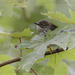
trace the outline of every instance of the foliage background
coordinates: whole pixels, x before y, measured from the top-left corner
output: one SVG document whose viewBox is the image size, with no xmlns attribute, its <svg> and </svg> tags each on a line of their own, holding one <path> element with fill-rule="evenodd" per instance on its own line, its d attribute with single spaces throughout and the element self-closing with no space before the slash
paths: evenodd
<svg viewBox="0 0 75 75">
<path fill-rule="evenodd" d="M 28 36 L 22 37 L 22 43 L 23 43 L 28 40 L 29 42 L 30 40 L 33 36 L 37 34 L 36 27 L 34 23 L 42 19 L 45 19 L 58 26 L 67 29 L 67 30 L 75 27 L 74 25 L 68 23 L 64 23 L 54 19 L 51 19 L 46 16 L 41 14 L 42 13 L 48 13 L 46 12 L 51 11 L 55 12 L 57 11 L 65 15 L 69 18 L 71 17 L 69 11 L 69 9 L 74 12 L 75 12 L 75 1 L 73 0 L 0 0 L 0 33 L 6 32 L 7 33 L 12 33 L 21 32 L 25 30 L 23 29 L 30 28 L 31 32 L 35 32 L 30 36 Z M 3 35 L 4 36 L 0 36 L 0 53 L 1 55 L 0 62 L 6 61 L 7 59 L 11 59 L 9 58 L 10 57 L 11 57 L 14 58 L 19 57 L 20 55 L 20 51 L 19 49 L 15 49 L 14 45 L 18 45 L 20 44 L 19 39 L 14 37 Z M 52 65 L 52 68 L 49 64 L 47 65 L 48 60 L 47 59 L 43 60 L 41 59 L 42 61 L 34 64 L 33 69 L 36 69 L 34 70 L 40 74 L 38 75 L 49 75 L 50 72 L 52 74 L 50 75 L 54 75 L 54 70 Z M 8 68 L 8 70 L 11 68 L 11 70 L 12 71 L 6 72 L 6 70 L 3 73 L 1 68 L 0 73 L 0 74 L 5 75 L 9 74 L 10 75 L 34 75 L 34 73 L 30 73 L 26 72 L 21 69 L 18 70 L 19 65 L 20 64 L 16 63 L 11 65 L 13 66 L 12 69 L 11 66 L 6 66 L 8 67 L 2 69 L 6 69 Z M 73 67 L 75 64 L 73 62 L 75 61 L 71 62 L 71 60 L 65 59 L 63 59 L 63 62 L 67 64 L 68 67 L 65 68 L 69 70 L 64 71 L 66 72 L 69 71 L 69 74 L 72 75 L 73 72 L 74 74 L 74 67 Z M 27 54 L 33 51 L 32 49 L 30 50 L 23 50 L 23 55 Z M 15 73 L 15 71 L 13 72 L 14 66 L 16 71 Z M 73 63 L 73 66 L 71 66 L 71 63 Z M 2 60 L 3 58 L 7 58 L 6 59 Z M 63 73 L 60 74 L 63 75 Z M 61 56 L 60 54 L 59 57 Z M 3 57 L 2 55 L 3 53 Z M 43 62 L 43 66 L 42 64 Z M 37 69 L 35 68 L 37 67 Z M 57 69 L 59 69 L 58 67 Z M 57 75 L 57 73 L 55 74 Z M 52 56 L 51 57 L 52 59 Z M 36 64 L 36 67 L 35 66 Z M 63 68 L 62 69 L 63 71 Z"/>
</svg>

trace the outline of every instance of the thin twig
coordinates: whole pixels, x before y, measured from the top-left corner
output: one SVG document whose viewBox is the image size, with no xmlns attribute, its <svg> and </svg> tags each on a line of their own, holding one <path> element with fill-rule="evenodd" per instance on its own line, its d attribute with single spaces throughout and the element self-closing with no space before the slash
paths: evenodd
<svg viewBox="0 0 75 75">
<path fill-rule="evenodd" d="M 49 55 L 53 54 L 58 53 L 66 50 L 63 49 L 61 47 L 58 51 L 54 50 L 52 50 L 52 54 L 50 51 L 48 51 L 44 54 L 46 55 L 44 56 Z"/>
<path fill-rule="evenodd" d="M 13 63 L 18 61 L 22 61 L 21 60 L 20 56 L 19 58 L 15 58 L 4 62 L 0 63 L 0 67 Z M 48 51 L 45 53 L 45 57 L 47 55 L 51 55 L 59 52 L 59 53 L 63 51 L 66 51 L 61 48 L 58 50 L 60 51 L 52 50 L 52 54 L 50 51 Z"/>
<path fill-rule="evenodd" d="M 38 74 L 31 68 L 31 69 L 35 74 L 36 75 Z"/>
<path fill-rule="evenodd" d="M 22 50 L 20 50 L 20 57 L 22 57 Z M 21 45 L 21 38 L 19 38 L 20 42 Z"/>
<path fill-rule="evenodd" d="M 16 58 L 14 59 L 13 59 L 0 63 L 0 67 L 7 65 L 12 63 L 17 62 L 21 60 L 21 58 Z"/>
</svg>

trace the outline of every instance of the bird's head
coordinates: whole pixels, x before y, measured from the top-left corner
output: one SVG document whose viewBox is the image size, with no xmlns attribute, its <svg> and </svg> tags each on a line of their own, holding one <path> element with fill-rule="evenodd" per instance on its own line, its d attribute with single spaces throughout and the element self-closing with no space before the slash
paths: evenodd
<svg viewBox="0 0 75 75">
<path fill-rule="evenodd" d="M 46 20 L 39 20 L 41 21 L 34 23 L 44 29 L 47 28 L 49 29 L 50 28 L 52 24 Z"/>
</svg>

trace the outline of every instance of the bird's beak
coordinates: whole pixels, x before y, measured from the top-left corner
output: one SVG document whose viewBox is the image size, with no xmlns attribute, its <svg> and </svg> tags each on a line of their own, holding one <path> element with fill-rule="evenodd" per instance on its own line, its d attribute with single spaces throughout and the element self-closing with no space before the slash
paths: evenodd
<svg viewBox="0 0 75 75">
<path fill-rule="evenodd" d="M 34 24 L 39 25 L 36 21 Z"/>
</svg>

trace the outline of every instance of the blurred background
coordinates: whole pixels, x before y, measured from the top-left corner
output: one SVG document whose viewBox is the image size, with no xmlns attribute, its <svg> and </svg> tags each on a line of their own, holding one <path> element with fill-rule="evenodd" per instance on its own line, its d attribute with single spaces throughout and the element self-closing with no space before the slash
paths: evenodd
<svg viewBox="0 0 75 75">
<path fill-rule="evenodd" d="M 32 36 L 28 37 L 24 37 L 22 40 L 22 42 L 25 42 L 25 40 L 30 40 L 30 38 L 32 38 L 36 33 L 37 35 L 36 25 L 34 23 L 42 19 L 45 19 L 58 26 L 60 25 L 64 25 L 64 23 L 62 23 L 56 20 L 51 19 L 46 16 L 45 16 L 40 13 L 48 13 L 46 12 L 51 11 L 56 12 L 56 11 L 60 12 L 64 14 L 68 17 L 70 18 L 69 8 L 70 9 L 73 11 L 75 11 L 75 0 L 0 0 L 0 14 L 1 12 L 0 16 L 1 14 L 0 19 L 0 32 L 14 33 L 15 32 L 21 32 L 26 28 L 30 28 L 33 33 L 34 31 L 34 34 Z M 11 37 L 5 36 L 0 36 L 0 54 L 6 54 L 12 57 L 18 57 L 19 55 L 19 50 L 15 49 L 14 46 L 18 44 L 19 44 L 19 39 Z"/>
<path fill-rule="evenodd" d="M 75 11 L 75 7 L 74 9 L 75 5 L 74 3 L 75 1 L 73 0 L 45 0 L 47 1 L 43 0 L 12 0 L 14 1 L 9 0 L 5 1 L 6 0 L 0 0 L 0 9 L 2 13 L 2 16 L 0 16 L 0 30 L 2 30 L 6 32 L 18 32 L 16 31 L 20 32 L 24 30 L 26 28 L 30 27 L 31 29 L 31 31 L 36 32 L 36 27 L 34 23 L 42 19 L 48 19 L 49 21 L 48 17 L 45 16 L 40 13 L 48 13 L 46 12 L 51 11 L 55 12 L 58 11 L 64 14 L 68 17 L 70 18 L 69 9 L 72 9 L 70 10 Z"/>
</svg>

